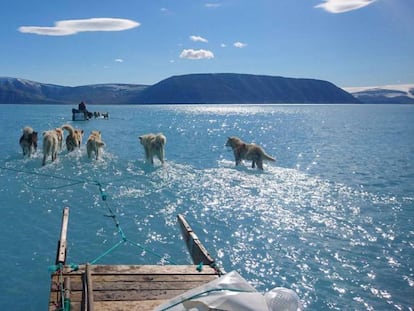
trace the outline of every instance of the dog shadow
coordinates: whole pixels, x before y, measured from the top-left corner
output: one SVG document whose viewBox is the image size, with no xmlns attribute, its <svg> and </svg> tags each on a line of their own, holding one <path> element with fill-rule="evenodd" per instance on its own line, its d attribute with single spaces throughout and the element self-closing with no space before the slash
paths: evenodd
<svg viewBox="0 0 414 311">
<path fill-rule="evenodd" d="M 253 168 L 250 166 L 245 165 L 241 164 L 242 165 L 235 166 L 234 169 L 240 172 L 242 172 L 251 175 L 268 175 L 269 173 L 269 171 L 264 169 L 265 170 L 256 169 L 258 168 Z"/>
<path fill-rule="evenodd" d="M 234 162 L 235 161 L 225 160 L 223 159 L 217 162 L 219 162 L 219 167 L 223 167 L 236 170 L 238 172 L 240 172 L 251 175 L 267 175 L 272 174 L 272 170 L 273 166 L 271 165 L 266 167 L 262 170 L 256 168 L 252 168 L 250 162 L 243 161 L 242 163 L 236 166 Z"/>
<path fill-rule="evenodd" d="M 165 164 L 163 164 L 156 162 L 153 164 L 150 163 L 145 160 L 138 160 L 136 164 L 138 168 L 144 172 L 145 174 L 149 174 L 153 173 L 157 171 L 165 166 Z"/>
</svg>

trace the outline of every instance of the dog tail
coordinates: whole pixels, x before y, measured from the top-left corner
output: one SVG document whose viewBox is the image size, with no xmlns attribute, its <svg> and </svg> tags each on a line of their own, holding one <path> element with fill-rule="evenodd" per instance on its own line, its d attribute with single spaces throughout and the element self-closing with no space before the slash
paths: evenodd
<svg viewBox="0 0 414 311">
<path fill-rule="evenodd" d="M 156 135 L 155 140 L 159 145 L 165 145 L 167 141 L 166 137 L 161 133 L 160 133 Z"/>
<path fill-rule="evenodd" d="M 67 130 L 71 136 L 73 135 L 75 130 L 74 129 L 71 125 L 67 124 L 65 124 L 60 128 Z"/>
<path fill-rule="evenodd" d="M 277 160 L 264 152 L 263 153 L 263 159 L 270 161 L 275 161 Z"/>
</svg>

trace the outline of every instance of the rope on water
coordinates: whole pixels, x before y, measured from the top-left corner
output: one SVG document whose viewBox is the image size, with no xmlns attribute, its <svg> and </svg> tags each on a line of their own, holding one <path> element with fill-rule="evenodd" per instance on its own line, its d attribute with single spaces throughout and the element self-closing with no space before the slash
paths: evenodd
<svg viewBox="0 0 414 311">
<path fill-rule="evenodd" d="M 90 262 L 90 264 L 94 264 L 96 263 L 104 257 L 109 254 L 124 242 L 123 240 L 120 240 L 113 246 L 106 251 Z"/>
<path fill-rule="evenodd" d="M 90 182 L 87 180 L 75 179 L 61 176 L 43 173 L 36 172 L 23 170 L 11 168 L 0 166 L 0 169 L 12 171 L 20 173 L 25 173 L 25 174 L 41 176 L 51 178 L 58 179 L 66 181 L 76 182 L 81 183 Z"/>
<path fill-rule="evenodd" d="M 68 182 L 70 183 L 58 186 L 48 187 L 36 186 L 23 181 L 26 185 L 34 189 L 45 190 L 55 190 L 68 187 L 74 186 L 80 184 L 92 183 L 91 182 L 90 180 L 82 179 L 76 179 L 49 174 L 36 172 L 17 169 L 4 167 L 0 166 L 0 169 L 31 175 L 33 175 L 61 180 Z"/>
<path fill-rule="evenodd" d="M 97 180 L 79 179 L 64 177 L 56 175 L 48 174 L 17 169 L 0 166 L 0 169 L 21 173 L 40 176 L 50 178 L 62 180 L 70 182 L 70 183 L 64 185 L 51 187 L 35 187 L 32 185 L 26 184 L 29 186 L 36 189 L 53 190 L 76 185 L 81 184 L 90 184 L 95 185 L 98 187 L 101 197 L 101 198 L 110 214 L 105 216 L 113 219 L 116 227 L 121 238 L 121 240 L 119 241 L 92 261 L 91 260 L 91 264 L 94 264 L 101 260 L 101 259 L 115 250 L 124 243 L 128 243 L 133 246 L 137 247 L 150 254 L 157 257 L 162 260 L 176 265 L 177 263 L 170 259 L 167 259 L 163 256 L 143 246 L 142 245 L 127 238 L 118 220 L 116 215 L 108 203 L 108 196 L 102 183 Z M 50 266 L 49 269 L 53 273 L 62 269 L 57 266 Z M 127 180 L 132 178 L 128 177 L 128 178 L 119 179 L 120 180 Z"/>
<path fill-rule="evenodd" d="M 150 254 L 168 262 L 172 264 L 177 264 L 173 260 L 167 259 L 163 256 L 143 246 L 142 245 L 127 238 L 118 220 L 116 215 L 111 208 L 107 200 L 108 196 L 103 186 L 99 181 L 95 181 L 95 183 L 98 187 L 101 195 L 102 200 L 109 212 L 109 215 L 104 216 L 112 218 L 114 222 L 120 236 L 121 240 L 107 250 L 96 258 L 90 262 L 91 264 L 95 264 L 104 257 L 109 254 L 120 246 L 124 243 L 128 243 L 133 246 L 137 247 Z"/>
</svg>

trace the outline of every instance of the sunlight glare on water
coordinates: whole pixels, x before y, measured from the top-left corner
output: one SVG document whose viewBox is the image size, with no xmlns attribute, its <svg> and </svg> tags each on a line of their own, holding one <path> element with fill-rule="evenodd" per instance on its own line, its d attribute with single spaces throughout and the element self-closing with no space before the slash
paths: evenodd
<svg viewBox="0 0 414 311">
<path fill-rule="evenodd" d="M 104 107 L 112 110 L 110 121 L 94 120 L 76 124 L 87 132 L 99 128 L 106 145 L 99 161 L 87 159 L 85 146 L 70 154 L 64 149 L 56 162 L 41 166 L 41 148 L 31 159 L 23 159 L 17 142 L 23 125 L 30 124 L 40 131 L 67 122 L 68 107 L 47 107 L 58 116 L 53 122 L 37 115 L 46 113 L 43 106 L 27 115 L 21 110 L 22 121 L 17 124 L 6 117 L 10 111 L 3 111 L 2 124 L 15 134 L 1 142 L 0 192 L 4 203 L 2 220 L 3 234 L 0 241 L 9 256 L 2 264 L 19 277 L 15 287 L 8 287 L 0 280 L 0 287 L 5 293 L 0 300 L 0 306 L 10 307 L 17 300 L 6 298 L 16 296 L 22 288 L 30 288 L 34 281 L 43 283 L 38 292 L 27 301 L 43 310 L 47 303 L 48 281 L 47 266 L 53 263 L 62 207 L 67 206 L 71 209 L 69 231 L 69 261 L 79 263 L 90 261 L 120 240 L 112 218 L 108 217 L 107 203 L 117 215 L 124 233 L 145 248 L 123 246 L 103 259 L 104 263 L 146 264 L 175 262 L 182 264 L 191 263 L 178 229 L 176 215 L 183 214 L 212 255 L 226 271 L 236 270 L 262 293 L 279 286 L 294 289 L 306 310 L 369 310 L 388 309 L 411 310 L 414 275 L 412 270 L 413 250 L 413 154 L 410 139 L 414 134 L 413 111 L 406 108 L 375 107 L 347 106 L 213 106 Z M 276 157 L 276 163 L 265 162 L 264 171 L 253 169 L 247 161 L 235 168 L 232 152 L 224 146 L 227 138 L 234 135 L 259 144 L 271 155 Z M 166 164 L 145 164 L 143 150 L 138 141 L 138 135 L 150 132 L 162 132 L 167 136 Z M 103 203 L 99 185 L 107 192 L 108 200 Z M 28 309 L 24 301 L 20 301 L 18 307 Z M 149 250 L 161 255 L 156 258 Z M 376 114 L 376 120 L 367 117 Z"/>
</svg>

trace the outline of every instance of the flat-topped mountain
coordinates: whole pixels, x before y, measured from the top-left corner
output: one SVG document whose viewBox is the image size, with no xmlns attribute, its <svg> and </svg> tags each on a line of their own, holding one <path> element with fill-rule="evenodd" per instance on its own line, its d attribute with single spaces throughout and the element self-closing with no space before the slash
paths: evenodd
<svg viewBox="0 0 414 311">
<path fill-rule="evenodd" d="M 327 81 L 313 79 L 293 78 L 245 74 L 218 73 L 216 74 L 192 74 L 170 77 L 151 86 L 135 84 L 101 84 L 71 87 L 47 84 L 16 78 L 0 78 L 0 104 L 76 104 L 83 100 L 90 104 L 252 104 L 275 103 L 360 103 L 357 99 L 344 90 Z"/>
<path fill-rule="evenodd" d="M 243 74 L 220 73 L 218 74 L 193 74 L 170 77 L 142 91 L 137 98 L 137 102 L 142 103 L 159 103 L 174 104 L 181 103 L 242 104 L 287 103 L 358 103 L 359 101 L 350 94 L 331 83 L 326 81 L 311 79 L 301 79 L 259 75 Z"/>
</svg>

